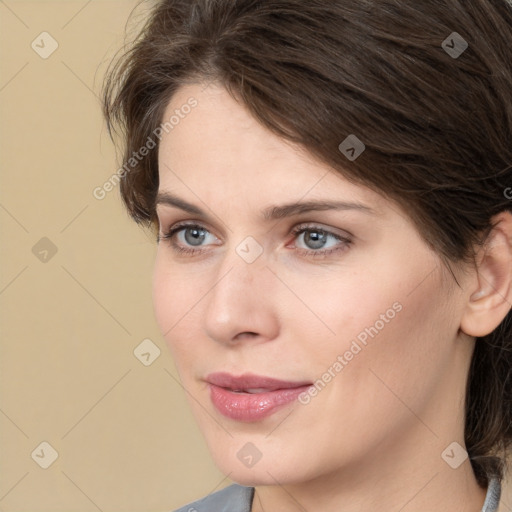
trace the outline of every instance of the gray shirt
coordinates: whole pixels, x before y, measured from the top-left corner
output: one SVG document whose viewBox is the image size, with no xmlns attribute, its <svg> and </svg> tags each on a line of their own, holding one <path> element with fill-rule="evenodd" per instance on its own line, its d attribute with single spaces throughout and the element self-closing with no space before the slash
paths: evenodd
<svg viewBox="0 0 512 512">
<path fill-rule="evenodd" d="M 250 512 L 255 488 L 243 486 L 237 484 L 233 484 L 225 488 L 209 495 L 197 501 L 191 503 L 173 512 Z M 495 478 L 490 478 L 485 501 L 481 512 L 497 512 L 499 504 L 501 492 L 501 485 L 499 480 Z"/>
</svg>

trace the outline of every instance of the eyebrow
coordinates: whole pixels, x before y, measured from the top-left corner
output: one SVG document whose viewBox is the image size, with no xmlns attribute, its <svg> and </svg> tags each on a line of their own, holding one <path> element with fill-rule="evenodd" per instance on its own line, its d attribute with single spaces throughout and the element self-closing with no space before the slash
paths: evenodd
<svg viewBox="0 0 512 512">
<path fill-rule="evenodd" d="M 278 206 L 271 206 L 266 208 L 261 212 L 263 219 L 269 221 L 276 220 L 311 211 L 342 210 L 355 210 L 370 214 L 376 214 L 377 212 L 368 206 L 361 203 L 332 200 L 314 200 L 290 203 Z M 156 198 L 155 207 L 161 204 L 178 208 L 190 214 L 201 216 L 207 218 L 208 214 L 197 206 L 189 203 L 182 199 L 167 192 L 159 192 Z"/>
</svg>

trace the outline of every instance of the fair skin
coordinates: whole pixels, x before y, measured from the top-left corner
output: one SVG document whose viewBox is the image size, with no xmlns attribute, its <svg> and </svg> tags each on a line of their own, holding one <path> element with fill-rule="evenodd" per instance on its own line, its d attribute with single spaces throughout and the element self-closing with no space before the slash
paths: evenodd
<svg viewBox="0 0 512 512">
<path fill-rule="evenodd" d="M 164 119 L 194 96 L 199 105 L 162 139 L 159 150 L 159 193 L 170 193 L 206 212 L 207 217 L 186 212 L 174 206 L 158 204 L 157 213 L 162 234 L 183 220 L 204 228 L 205 240 L 194 246 L 193 229 L 183 230 L 170 239 L 160 239 L 155 263 L 153 296 L 156 318 L 170 348 L 194 415 L 217 465 L 233 481 L 256 488 L 251 512 L 339 511 L 422 512 L 426 510 L 480 512 L 486 491 L 477 485 L 468 458 L 454 470 L 440 455 L 454 440 L 464 447 L 463 425 L 465 382 L 476 337 L 492 331 L 509 311 L 511 302 L 512 222 L 509 214 L 503 214 L 486 253 L 480 253 L 481 274 L 471 271 L 457 273 L 460 289 L 401 208 L 373 191 L 350 182 L 307 153 L 266 130 L 220 86 L 185 85 L 171 98 Z M 205 376 L 222 370 L 237 375 L 248 372 L 290 381 L 317 380 L 347 351 L 360 332 L 373 325 L 396 303 L 402 306 L 351 360 L 305 405 L 296 401 L 259 422 L 241 422 L 221 415 L 211 402 Z M 262 218 L 260 211 L 271 206 L 310 200 L 336 200 L 363 204 L 373 211 L 355 209 L 305 212 L 271 221 Z M 264 250 L 250 265 L 235 249 L 250 235 Z M 261 459 L 249 468 L 236 455 L 250 441 L 260 451 Z M 320 249 L 305 236 L 318 232 L 319 227 L 352 241 L 347 245 L 330 235 Z M 178 254 L 171 242 L 190 250 L 203 250 L 203 254 Z M 293 235 L 292 228 L 305 224 L 311 231 Z M 340 248 L 322 256 L 312 252 Z"/>
</svg>

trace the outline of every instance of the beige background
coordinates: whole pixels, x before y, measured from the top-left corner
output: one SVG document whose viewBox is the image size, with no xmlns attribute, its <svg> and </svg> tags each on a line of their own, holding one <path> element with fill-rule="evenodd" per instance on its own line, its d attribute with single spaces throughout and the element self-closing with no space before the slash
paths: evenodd
<svg viewBox="0 0 512 512">
<path fill-rule="evenodd" d="M 152 237 L 133 224 L 122 209 L 117 188 L 100 201 L 93 197 L 92 189 L 102 185 L 117 169 L 114 151 L 105 131 L 97 97 L 106 64 L 122 43 L 125 23 L 135 2 L 114 0 L 48 1 L 0 1 L 0 148 L 2 165 L 0 187 L 0 228 L 3 241 L 0 266 L 1 347 L 0 358 L 0 512 L 168 511 L 231 483 L 216 469 L 190 413 L 172 361 L 154 320 L 151 302 L 151 272 L 155 246 Z M 149 359 L 148 367 L 134 356 L 134 349 L 145 339 L 150 339 Z M 59 45 L 56 51 L 44 59 L 53 42 L 41 32 L 48 32 Z M 59 455 L 46 470 L 40 466 L 51 461 L 51 448 L 40 443 L 47 442 Z M 510 489 L 500 511 L 512 511 Z M 162 351 L 155 360 L 155 346 Z"/>
<path fill-rule="evenodd" d="M 1 340 L 0 365 L 0 512 L 164 511 L 173 509 L 230 483 L 215 467 L 189 411 L 184 393 L 176 379 L 176 370 L 154 320 L 151 301 L 151 275 L 155 244 L 152 238 L 128 219 L 121 206 L 118 187 L 99 202 L 91 193 L 117 170 L 115 153 L 104 128 L 97 97 L 106 63 L 122 43 L 125 24 L 134 1 L 0 1 L 0 106 L 1 132 L 0 225 L 2 240 L 0 275 Z M 150 366 L 145 366 L 134 356 L 133 349 L 148 337 L 162 352 Z M 58 49 L 45 60 L 31 48 L 31 42 L 45 30 L 58 42 Z M 41 449 L 30 455 L 45 440 L 59 453 L 55 462 L 44 470 L 35 461 L 42 462 Z M 38 257 L 31 250 L 45 236 L 58 248 L 55 256 L 41 245 Z M 39 40 L 38 45 L 50 48 L 48 40 Z"/>
</svg>

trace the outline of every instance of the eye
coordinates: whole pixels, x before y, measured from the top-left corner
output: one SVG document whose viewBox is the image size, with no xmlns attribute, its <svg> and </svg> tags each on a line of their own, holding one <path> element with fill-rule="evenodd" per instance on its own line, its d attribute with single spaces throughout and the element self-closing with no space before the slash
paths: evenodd
<svg viewBox="0 0 512 512">
<path fill-rule="evenodd" d="M 352 242 L 351 238 L 334 233 L 324 228 L 317 226 L 305 226 L 303 224 L 292 229 L 292 233 L 299 242 L 302 238 L 302 243 L 305 247 L 296 246 L 292 248 L 305 256 L 322 257 L 337 251 L 346 250 Z M 220 245 L 214 241 L 217 240 L 206 228 L 198 224 L 186 223 L 178 223 L 166 232 L 158 236 L 157 241 L 168 240 L 172 249 L 178 253 L 194 255 L 206 252 L 207 245 Z M 208 237 L 213 238 L 212 243 L 203 244 L 203 242 L 208 241 Z"/>
<path fill-rule="evenodd" d="M 299 242 L 301 239 L 305 247 L 295 247 L 303 254 L 317 256 L 325 256 L 339 250 L 346 250 L 352 241 L 349 237 L 336 234 L 324 228 L 317 226 L 306 226 L 302 225 L 296 227 L 292 232 L 296 237 Z"/>
<path fill-rule="evenodd" d="M 158 243 L 162 240 L 169 240 L 172 247 L 177 253 L 191 253 L 189 254 L 204 252 L 202 249 L 191 249 L 186 246 L 189 244 L 193 247 L 202 247 L 202 242 L 206 240 L 209 235 L 214 238 L 215 238 L 207 229 L 202 226 L 194 224 L 179 223 L 163 234 L 158 236 L 157 241 Z M 179 244 L 174 240 L 178 238 Z"/>
</svg>

